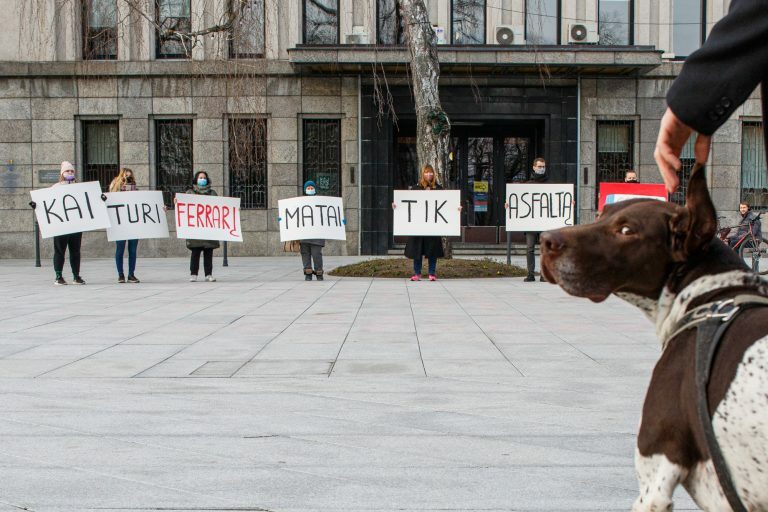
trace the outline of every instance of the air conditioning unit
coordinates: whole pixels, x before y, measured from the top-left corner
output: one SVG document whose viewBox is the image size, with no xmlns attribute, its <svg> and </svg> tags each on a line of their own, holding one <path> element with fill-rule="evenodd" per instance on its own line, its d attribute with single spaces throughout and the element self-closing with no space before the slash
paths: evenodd
<svg viewBox="0 0 768 512">
<path fill-rule="evenodd" d="M 518 26 L 502 25 L 495 27 L 495 35 L 496 43 L 503 46 L 514 45 L 522 45 L 526 44 L 524 26 Z"/>
<path fill-rule="evenodd" d="M 432 27 L 434 31 L 436 36 L 437 44 L 446 44 L 445 32 L 445 28 L 441 26 L 433 25 Z"/>
<path fill-rule="evenodd" d="M 568 29 L 568 42 L 572 44 L 597 44 L 599 41 L 599 37 L 596 23 L 576 23 L 574 24 L 569 24 Z"/>
<path fill-rule="evenodd" d="M 346 35 L 345 40 L 346 44 L 357 45 L 363 45 L 369 43 L 368 34 L 364 26 L 352 26 L 352 33 Z"/>
</svg>

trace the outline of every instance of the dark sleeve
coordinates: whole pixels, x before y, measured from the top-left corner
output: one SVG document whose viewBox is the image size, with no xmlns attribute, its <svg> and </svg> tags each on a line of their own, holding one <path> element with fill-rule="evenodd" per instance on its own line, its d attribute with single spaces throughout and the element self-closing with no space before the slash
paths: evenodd
<svg viewBox="0 0 768 512">
<path fill-rule="evenodd" d="M 768 73 L 768 0 L 733 0 L 728 14 L 714 26 L 709 37 L 702 47 L 687 58 L 680 74 L 674 82 L 667 95 L 667 104 L 680 120 L 698 132 L 707 135 L 714 133 L 747 98 Z"/>
</svg>

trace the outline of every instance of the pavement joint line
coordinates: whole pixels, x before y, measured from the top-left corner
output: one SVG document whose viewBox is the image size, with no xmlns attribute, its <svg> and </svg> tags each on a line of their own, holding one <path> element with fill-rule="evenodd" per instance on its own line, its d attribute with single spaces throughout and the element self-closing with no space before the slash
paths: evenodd
<svg viewBox="0 0 768 512">
<path fill-rule="evenodd" d="M 408 283 L 412 281 L 405 280 L 403 285 L 405 288 L 411 313 L 411 317 L 414 330 L 416 336 L 417 346 L 419 353 L 419 359 L 421 363 L 422 369 L 425 377 L 429 377 L 426 368 L 423 357 L 420 341 L 419 331 L 416 322 L 415 313 L 413 309 L 413 304 L 410 291 Z"/>
<path fill-rule="evenodd" d="M 360 312 L 362 309 L 369 292 L 373 284 L 373 278 L 369 282 L 365 292 L 361 301 L 360 301 L 354 316 L 351 322 L 343 340 L 329 369 L 328 374 L 328 378 L 330 378 L 332 374 L 343 348 L 346 343 L 351 332 L 354 327 Z"/>
</svg>

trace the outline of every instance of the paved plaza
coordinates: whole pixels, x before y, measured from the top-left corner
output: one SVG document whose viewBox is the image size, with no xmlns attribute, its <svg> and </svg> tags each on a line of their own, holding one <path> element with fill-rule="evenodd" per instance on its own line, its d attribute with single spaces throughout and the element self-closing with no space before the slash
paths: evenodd
<svg viewBox="0 0 768 512">
<path fill-rule="evenodd" d="M 55 287 L 49 261 L 36 269 L 31 261 L 0 259 L 0 511 L 360 511 L 628 511 L 637 493 L 633 464 L 634 439 L 646 386 L 659 350 L 650 322 L 632 307 L 614 298 L 600 305 L 567 296 L 555 285 L 511 279 L 421 281 L 338 278 L 304 282 L 297 256 L 278 258 L 232 258 L 226 269 L 215 259 L 217 283 L 187 283 L 185 258 L 140 259 L 137 272 L 142 284 L 117 284 L 112 260 L 84 260 L 82 273 L 89 285 Z M 685 493 L 679 490 L 676 510 L 697 510 Z M 361 258 L 326 257 L 326 269 Z"/>
</svg>

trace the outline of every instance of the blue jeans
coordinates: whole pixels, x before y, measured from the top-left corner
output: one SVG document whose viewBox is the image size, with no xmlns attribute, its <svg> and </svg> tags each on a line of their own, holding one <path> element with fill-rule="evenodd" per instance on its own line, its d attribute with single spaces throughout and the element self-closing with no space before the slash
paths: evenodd
<svg viewBox="0 0 768 512">
<path fill-rule="evenodd" d="M 437 257 L 428 257 L 428 273 L 433 276 L 436 273 Z M 423 258 L 419 258 L 413 260 L 414 275 L 421 275 L 423 264 Z"/>
<path fill-rule="evenodd" d="M 126 244 L 127 242 L 129 258 L 129 276 L 135 275 L 134 274 L 136 266 L 138 239 L 123 241 L 116 241 L 116 247 L 115 258 L 117 269 L 119 275 L 124 275 L 124 269 L 123 260 Z"/>
</svg>

